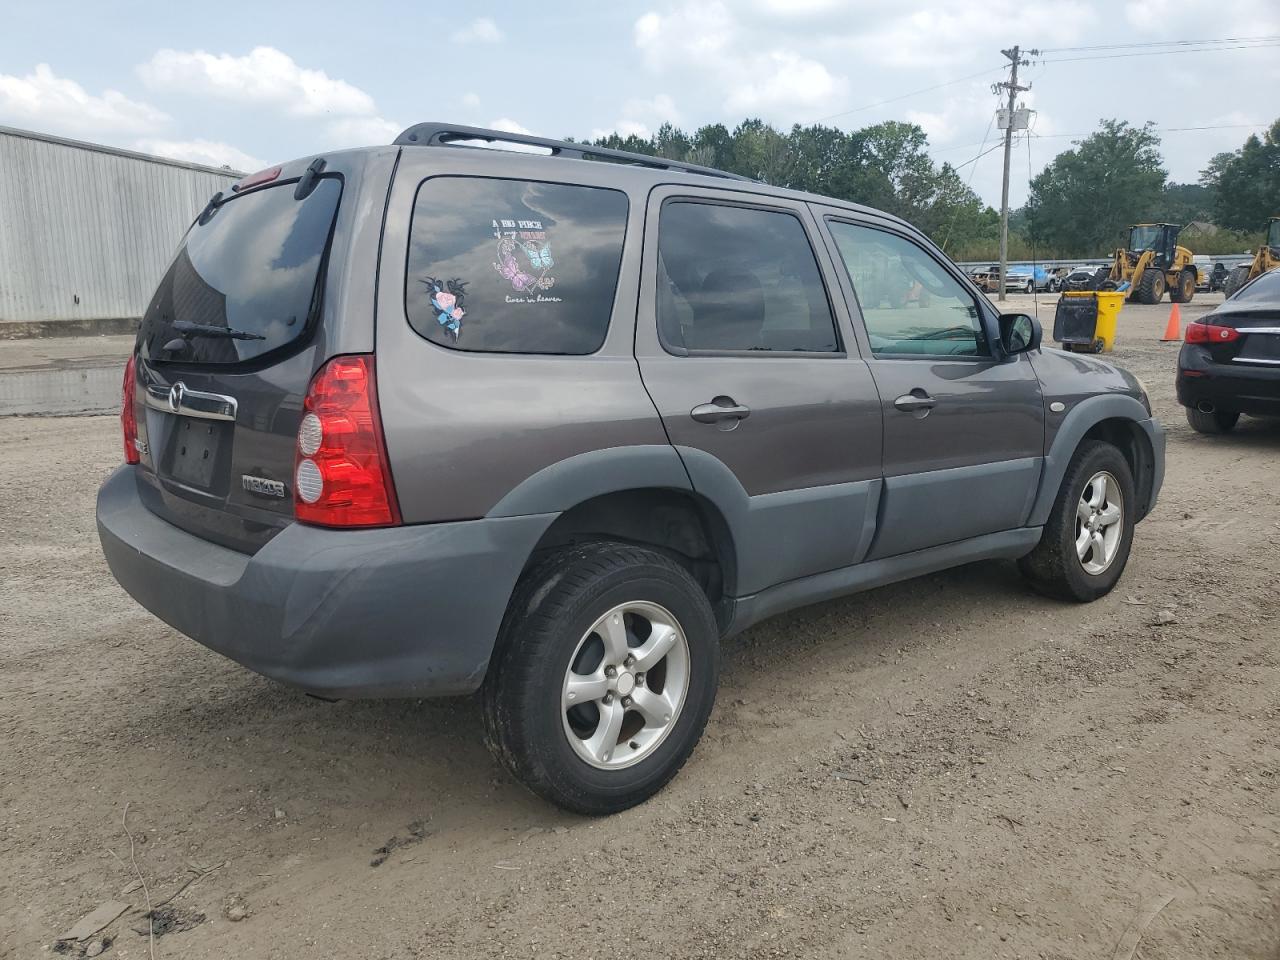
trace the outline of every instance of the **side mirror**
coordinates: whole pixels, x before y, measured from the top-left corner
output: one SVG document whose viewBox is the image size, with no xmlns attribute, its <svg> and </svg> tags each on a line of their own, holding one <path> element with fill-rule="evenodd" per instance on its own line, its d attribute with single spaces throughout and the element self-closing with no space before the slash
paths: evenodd
<svg viewBox="0 0 1280 960">
<path fill-rule="evenodd" d="M 1042 329 L 1038 320 L 1028 314 L 1004 314 L 999 317 L 999 331 L 1002 348 L 1006 356 L 1012 356 L 1040 349 L 1042 337 Z"/>
</svg>

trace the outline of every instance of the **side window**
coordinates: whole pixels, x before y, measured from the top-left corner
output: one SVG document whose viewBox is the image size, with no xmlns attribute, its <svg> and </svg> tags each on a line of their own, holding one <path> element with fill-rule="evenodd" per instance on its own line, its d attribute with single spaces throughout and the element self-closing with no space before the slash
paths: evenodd
<svg viewBox="0 0 1280 960">
<path fill-rule="evenodd" d="M 800 219 L 789 213 L 695 201 L 669 200 L 663 204 L 659 223 L 657 317 L 661 340 L 669 348 L 697 351 L 791 351 L 834 352 L 839 350 L 834 321 L 815 257 Z"/>
<path fill-rule="evenodd" d="M 623 192 L 599 188 L 491 178 L 439 177 L 424 181 L 417 190 L 410 233 L 405 298 L 408 321 L 418 334 L 442 346 L 466 351 L 579 355 L 596 352 L 604 342 L 613 306 L 628 211 L 628 200 Z"/>
<path fill-rule="evenodd" d="M 918 245 L 893 233 L 837 221 L 828 223 L 856 293 L 873 353 L 891 355 L 918 355 L 989 356 L 990 352 L 974 297 Z"/>
</svg>

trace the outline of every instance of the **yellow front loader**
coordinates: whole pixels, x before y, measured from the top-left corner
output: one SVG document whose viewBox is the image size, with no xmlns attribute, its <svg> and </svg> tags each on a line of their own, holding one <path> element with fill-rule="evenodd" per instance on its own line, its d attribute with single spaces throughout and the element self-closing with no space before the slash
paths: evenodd
<svg viewBox="0 0 1280 960">
<path fill-rule="evenodd" d="M 1259 248 L 1252 262 L 1235 267 L 1229 275 L 1223 289 L 1227 297 L 1232 296 L 1245 283 L 1264 273 L 1280 267 L 1280 217 L 1273 217 L 1269 219 L 1267 235 L 1265 241 Z"/>
<path fill-rule="evenodd" d="M 1181 225 L 1158 223 L 1131 226 L 1128 247 L 1117 249 L 1108 279 L 1117 286 L 1127 281 L 1130 285 L 1128 300 L 1151 305 L 1160 302 L 1168 289 L 1172 302 L 1187 303 L 1193 299 L 1198 277 L 1191 250 L 1177 244 Z"/>
</svg>

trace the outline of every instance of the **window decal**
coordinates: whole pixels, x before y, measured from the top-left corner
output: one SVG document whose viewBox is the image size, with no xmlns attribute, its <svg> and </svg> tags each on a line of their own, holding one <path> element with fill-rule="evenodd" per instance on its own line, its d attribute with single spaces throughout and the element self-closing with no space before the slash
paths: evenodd
<svg viewBox="0 0 1280 960">
<path fill-rule="evenodd" d="M 554 264 L 545 229 L 541 220 L 494 219 L 491 224 L 497 242 L 497 261 L 492 264 L 493 268 L 510 283 L 516 292 L 521 293 L 549 290 L 556 281 L 549 273 Z M 558 302 L 559 298 L 538 298 L 534 302 Z"/>
<path fill-rule="evenodd" d="M 458 279 L 440 280 L 429 277 L 419 281 L 428 287 L 432 307 L 437 311 L 437 321 L 452 338 L 454 343 L 458 342 L 462 318 L 466 315 L 463 306 L 466 283 Z"/>
</svg>

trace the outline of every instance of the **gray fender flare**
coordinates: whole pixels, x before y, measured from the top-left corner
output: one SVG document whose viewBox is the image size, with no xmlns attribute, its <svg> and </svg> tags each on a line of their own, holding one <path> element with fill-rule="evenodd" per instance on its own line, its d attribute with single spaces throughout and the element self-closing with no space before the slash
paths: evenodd
<svg viewBox="0 0 1280 960">
<path fill-rule="evenodd" d="M 510 517 L 534 514 L 558 514 L 595 497 L 627 490 L 649 488 L 675 489 L 692 492 L 692 485 L 676 450 L 667 443 L 606 448 L 576 455 L 547 466 L 530 476 L 503 497 L 488 513 L 487 517 Z"/>
<path fill-rule="evenodd" d="M 1153 421 L 1149 412 L 1136 398 L 1118 393 L 1090 397 L 1077 404 L 1065 417 L 1046 456 L 1039 489 L 1027 522 L 1027 526 L 1042 526 L 1047 522 L 1071 459 L 1086 433 L 1097 424 L 1105 420 L 1118 419 L 1130 421 L 1140 428 L 1152 446 Z M 1151 491 L 1148 507 L 1154 500 L 1162 472 L 1157 451 L 1153 449 L 1150 454 L 1157 457 L 1156 487 Z"/>
</svg>

